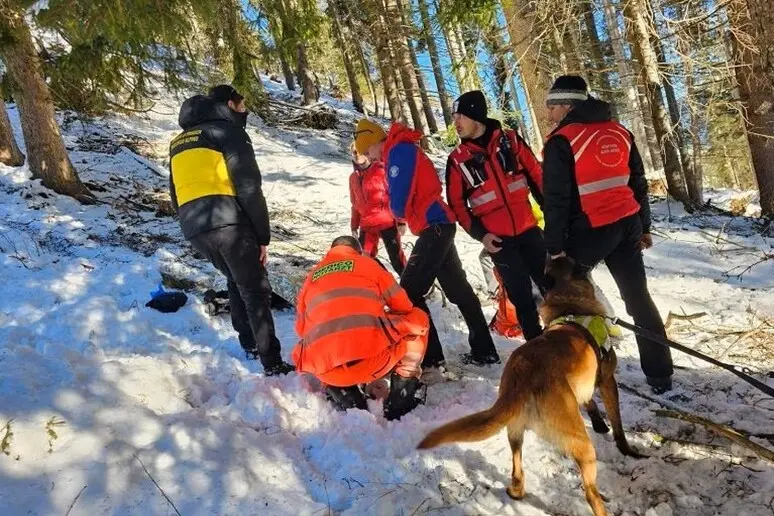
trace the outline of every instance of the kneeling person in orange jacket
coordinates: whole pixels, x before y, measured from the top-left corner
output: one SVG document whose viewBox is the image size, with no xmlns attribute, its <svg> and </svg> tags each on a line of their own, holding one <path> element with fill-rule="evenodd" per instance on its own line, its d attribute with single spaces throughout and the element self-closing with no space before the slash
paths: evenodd
<svg viewBox="0 0 774 516">
<path fill-rule="evenodd" d="M 422 360 L 426 351 L 429 319 L 423 311 L 413 306 L 405 292 L 379 263 L 363 254 L 357 238 L 342 236 L 334 240 L 331 250 L 308 276 L 298 297 L 296 331 L 301 339 L 291 354 L 298 371 L 312 374 L 326 385 L 329 396 L 339 409 L 357 408 L 366 409 L 366 399 L 359 385 L 371 383 L 391 374 L 390 391 L 384 404 L 385 418 L 398 419 L 418 405 L 423 394 L 423 384 L 419 381 Z"/>
</svg>

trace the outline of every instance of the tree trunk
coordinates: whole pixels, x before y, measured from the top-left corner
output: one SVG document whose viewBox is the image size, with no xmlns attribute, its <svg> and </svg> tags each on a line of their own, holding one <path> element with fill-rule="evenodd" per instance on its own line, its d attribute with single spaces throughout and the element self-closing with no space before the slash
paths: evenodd
<svg viewBox="0 0 774 516">
<path fill-rule="evenodd" d="M 416 53 L 410 37 L 415 28 L 406 16 L 405 10 L 400 0 L 397 0 L 398 7 L 406 36 L 406 44 L 409 52 L 414 73 L 422 104 L 423 111 L 430 135 L 438 133 L 438 127 L 437 123 L 426 87 L 423 74 L 420 68 Z"/>
<path fill-rule="evenodd" d="M 642 74 L 637 77 L 636 91 L 637 89 L 637 103 L 636 107 L 639 107 L 640 113 L 644 121 L 645 132 L 647 137 L 647 143 L 653 163 L 655 168 L 662 171 L 664 170 L 664 166 L 661 153 L 661 147 L 654 128 L 651 106 Z"/>
<path fill-rule="evenodd" d="M 542 138 L 550 133 L 553 128 L 548 118 L 546 106 L 547 95 L 552 84 L 551 77 L 540 68 L 540 48 L 539 37 L 542 33 L 532 5 L 528 0 L 501 0 L 512 47 L 520 66 L 523 83 L 528 95 L 531 100 L 530 104 L 535 113 L 535 127 L 538 132 L 538 141 L 542 142 Z"/>
<path fill-rule="evenodd" d="M 449 58 L 458 84 L 458 88 L 461 93 L 477 89 L 475 63 L 473 70 L 470 70 L 464 40 L 458 24 L 454 22 L 448 22 L 443 28 Z M 436 4 L 436 13 L 439 12 L 438 4 Z"/>
<path fill-rule="evenodd" d="M 626 103 L 630 111 L 629 115 L 632 121 L 632 129 L 642 157 L 646 172 L 653 174 L 655 169 L 644 119 L 638 96 L 637 81 L 626 57 L 624 45 L 623 36 L 619 28 L 617 11 L 611 0 L 604 0 L 604 11 L 606 23 L 611 41 L 622 87 L 626 98 Z"/>
<path fill-rule="evenodd" d="M 364 75 L 374 107 L 374 115 L 378 117 L 380 112 L 377 94 L 371 76 L 370 68 L 365 56 L 362 45 L 360 42 L 353 39 L 352 42 L 355 46 L 357 50 L 360 63 L 362 67 L 362 71 Z"/>
<path fill-rule="evenodd" d="M 500 110 L 504 112 L 513 110 L 511 94 L 506 90 L 509 76 L 508 71 L 508 67 L 505 54 L 505 44 L 501 34 L 502 29 L 493 23 L 486 32 L 484 36 L 484 42 L 490 57 L 494 79 L 494 84 L 497 95 L 497 105 Z"/>
<path fill-rule="evenodd" d="M 345 70 L 347 76 L 353 103 L 355 110 L 364 114 L 364 103 L 354 66 L 352 62 L 351 53 L 349 46 L 349 42 L 344 35 L 338 8 L 335 1 L 329 1 L 330 11 L 330 17 L 333 23 L 332 25 L 333 33 L 340 50 Z"/>
<path fill-rule="evenodd" d="M 604 98 L 613 101 L 612 95 L 613 89 L 611 85 L 609 73 L 605 70 L 607 66 L 603 51 L 598 29 L 594 14 L 594 5 L 593 0 L 586 0 L 583 7 L 584 22 L 589 40 L 589 46 L 592 66 L 587 70 L 587 74 L 594 89 L 604 91 Z M 614 46 L 623 44 L 619 41 L 612 42 Z M 610 36 L 614 37 L 611 31 Z M 616 31 L 620 32 L 616 26 Z"/>
<path fill-rule="evenodd" d="M 34 178 L 42 179 L 43 185 L 61 194 L 69 195 L 83 202 L 93 201 L 93 196 L 81 182 L 69 158 L 55 118 L 55 111 L 50 92 L 40 69 L 40 63 L 25 16 L 25 12 L 20 9 L 7 8 L 0 19 L 0 31 L 4 34 L 3 43 L 0 47 L 0 54 L 15 88 L 14 97 L 17 101 L 30 169 Z"/>
<path fill-rule="evenodd" d="M 279 57 L 282 70 L 286 85 L 289 91 L 295 91 L 295 78 L 291 67 L 287 58 L 284 50 L 279 50 Z"/>
<path fill-rule="evenodd" d="M 685 166 L 686 180 L 688 192 L 695 205 L 703 206 L 703 173 L 701 160 L 700 121 L 699 105 L 694 84 L 694 76 L 693 57 L 690 43 L 685 34 L 681 33 L 677 37 L 677 46 L 683 65 L 683 74 L 685 82 L 687 106 L 689 115 L 690 137 L 693 147 L 687 148 L 687 140 L 684 141 L 682 153 Z M 677 12 L 678 18 L 683 18 L 683 6 L 677 6 Z M 684 133 L 682 138 L 688 138 L 689 134 Z"/>
<path fill-rule="evenodd" d="M 424 134 L 428 134 L 429 130 L 422 108 L 422 103 L 415 72 L 406 40 L 406 29 L 399 23 L 389 32 L 393 43 L 403 87 L 414 128 Z M 401 18 L 400 8 L 397 0 L 386 0 L 385 13 L 386 19 L 400 22 Z"/>
<path fill-rule="evenodd" d="M 446 87 L 444 75 L 430 18 L 428 9 L 427 0 L 418 0 L 419 9 L 423 25 L 423 36 L 425 39 L 430 57 L 437 89 L 445 123 L 447 127 L 453 123 L 451 103 Z"/>
<path fill-rule="evenodd" d="M 375 45 L 377 60 L 380 72 L 384 92 L 390 112 L 391 120 L 406 124 L 406 120 L 399 95 L 397 83 L 386 37 L 384 36 L 385 30 L 382 21 L 377 17 L 375 24 L 377 44 Z"/>
<path fill-rule="evenodd" d="M 25 157 L 19 148 L 15 139 L 10 121 L 4 100 L 0 98 L 0 162 L 5 165 L 14 167 L 23 165 L 25 161 Z"/>
<path fill-rule="evenodd" d="M 302 42 L 298 42 L 296 46 L 297 64 L 297 72 L 302 90 L 302 105 L 310 105 L 316 103 L 319 98 L 314 76 L 311 71 L 308 62 L 306 45 Z"/>
<path fill-rule="evenodd" d="M 657 56 L 651 44 L 649 37 L 653 30 L 652 21 L 649 16 L 649 12 L 644 0 L 633 0 L 625 4 L 624 12 L 629 22 L 628 36 L 635 56 L 642 70 L 651 107 L 654 128 L 661 146 L 661 151 L 669 193 L 689 210 L 693 208 L 691 200 L 688 194 L 681 162 L 678 144 L 662 94 L 662 85 Z"/>
<path fill-rule="evenodd" d="M 745 121 L 752 162 L 760 194 L 760 202 L 763 216 L 774 217 L 774 107 L 771 102 L 774 97 L 774 11 L 771 7 L 769 0 L 746 0 L 745 4 L 740 4 L 728 9 L 734 28 L 747 32 L 752 38 L 758 49 L 752 49 L 748 46 L 734 40 L 734 53 L 737 62 L 736 71 L 740 101 L 745 113 Z"/>
<path fill-rule="evenodd" d="M 429 128 L 430 134 L 434 134 L 438 133 L 438 126 L 427 91 L 422 72 L 420 68 L 417 56 L 412 44 L 408 40 L 408 47 L 410 51 L 410 54 L 422 102 L 423 111 Z"/>
</svg>

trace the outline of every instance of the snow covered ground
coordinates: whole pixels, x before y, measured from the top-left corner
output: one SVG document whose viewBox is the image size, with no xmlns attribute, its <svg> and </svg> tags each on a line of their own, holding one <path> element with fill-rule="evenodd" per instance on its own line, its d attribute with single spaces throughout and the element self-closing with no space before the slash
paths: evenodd
<svg viewBox="0 0 774 516">
<path fill-rule="evenodd" d="M 87 124 L 71 121 L 64 132 L 81 179 L 105 190 L 96 192 L 103 204 L 88 207 L 55 195 L 30 180 L 28 169 L 0 167 L 0 257 L 3 291 L 0 310 L 0 515 L 176 514 L 160 489 L 183 515 L 431 514 L 564 515 L 589 514 L 574 464 L 528 433 L 523 451 L 528 497 L 516 503 L 503 492 L 510 478 L 510 455 L 506 437 L 419 453 L 413 448 L 426 431 L 445 421 L 488 406 L 495 398 L 502 367 L 467 368 L 461 380 L 430 386 L 427 403 L 398 422 L 385 422 L 376 403 L 366 412 L 335 413 L 311 381 L 294 374 L 281 378 L 265 378 L 259 365 L 244 359 L 228 318 L 207 316 L 200 297 L 205 288 L 224 284 L 213 268 L 193 255 L 171 217 L 157 217 L 149 206 L 167 186 L 164 162 L 144 159 L 120 144 L 144 138 L 161 154 L 176 131 L 176 101 L 168 100 L 146 119 L 114 117 Z M 706 215 L 690 216 L 662 202 L 654 205 L 656 244 L 646 255 L 651 291 L 663 315 L 706 312 L 702 318 L 674 321 L 669 334 L 692 347 L 764 374 L 774 369 L 771 327 L 765 321 L 774 322 L 774 259 L 744 269 L 772 252 L 773 244 L 750 219 Z M 623 390 L 623 420 L 631 443 L 651 456 L 640 461 L 620 456 L 610 436 L 594 435 L 599 461 L 599 486 L 616 515 L 760 515 L 774 512 L 774 466 L 700 427 L 657 416 L 659 405 Z M 259 123 L 250 127 L 275 227 L 270 266 L 276 289 L 291 297 L 308 268 L 336 235 L 349 233 L 347 131 L 278 130 Z M 761 445 L 774 448 L 774 402 L 732 375 L 676 352 L 675 390 L 659 400 L 748 433 Z M 143 307 L 163 277 L 189 281 L 189 303 L 178 312 L 168 315 Z M 467 347 L 464 327 L 455 307 L 431 304 L 450 362 Z M 634 339 L 627 334 L 620 350 L 619 383 L 649 394 L 639 369 Z M 471 281 L 482 288 L 478 244 L 461 234 L 457 241 Z M 287 356 L 295 341 L 293 314 L 277 313 L 277 328 Z M 620 316 L 625 313 L 609 274 L 602 267 L 594 276 Z M 518 343 L 497 340 L 503 359 Z"/>
</svg>

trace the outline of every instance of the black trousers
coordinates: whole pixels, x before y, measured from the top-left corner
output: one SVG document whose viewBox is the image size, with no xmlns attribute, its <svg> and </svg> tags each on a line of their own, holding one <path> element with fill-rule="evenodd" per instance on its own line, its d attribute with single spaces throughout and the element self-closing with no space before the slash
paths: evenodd
<svg viewBox="0 0 774 516">
<path fill-rule="evenodd" d="M 543 288 L 546 253 L 541 230 L 536 227 L 515 237 L 503 237 L 500 252 L 490 254 L 501 278 L 509 299 L 514 306 L 525 337 L 528 340 L 538 337 L 542 331 L 536 304 L 532 292 L 532 280 L 542 292 Z"/>
<path fill-rule="evenodd" d="M 400 284 L 406 291 L 413 304 L 429 314 L 430 312 L 424 298 L 437 278 L 449 301 L 458 307 L 469 329 L 469 341 L 473 355 L 488 356 L 496 352 L 480 302 L 473 289 L 468 282 L 454 243 L 456 224 L 431 225 L 419 235 L 400 280 Z M 436 365 L 445 358 L 436 328 L 431 317 L 427 352 L 422 363 L 426 367 Z"/>
<path fill-rule="evenodd" d="M 603 260 L 616 283 L 626 307 L 626 311 L 633 319 L 635 324 L 661 335 L 667 335 L 659 312 L 648 291 L 643 257 L 639 245 L 643 231 L 641 221 L 638 215 L 633 215 L 606 226 L 570 233 L 566 247 L 568 255 L 590 270 Z M 667 377 L 673 375 L 673 367 L 671 349 L 641 337 L 637 337 L 637 341 L 642 369 L 646 376 L 657 378 Z"/>
<path fill-rule="evenodd" d="M 269 367 L 281 361 L 280 344 L 275 334 L 275 327 L 270 307 L 271 289 L 266 270 L 260 262 L 260 247 L 253 231 L 247 226 L 234 225 L 213 230 L 197 235 L 190 241 L 194 248 L 205 256 L 221 272 L 226 276 L 230 303 L 232 324 L 239 336 L 240 344 L 245 351 L 258 355 L 263 365 Z"/>
<path fill-rule="evenodd" d="M 391 264 L 396 273 L 400 276 L 403 272 L 405 267 L 405 257 L 402 251 L 399 232 L 398 234 L 397 225 L 378 232 L 384 244 Z M 365 251 L 366 243 L 367 233 L 361 230 L 359 236 L 359 240 L 361 245 Z"/>
</svg>

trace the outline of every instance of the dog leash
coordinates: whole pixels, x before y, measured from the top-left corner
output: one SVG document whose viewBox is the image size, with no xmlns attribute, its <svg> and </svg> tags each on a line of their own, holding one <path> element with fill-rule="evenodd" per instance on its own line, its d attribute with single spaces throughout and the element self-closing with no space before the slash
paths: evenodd
<svg viewBox="0 0 774 516">
<path fill-rule="evenodd" d="M 629 330 L 638 335 L 644 337 L 661 345 L 675 349 L 694 357 L 703 360 L 726 370 L 732 373 L 767 394 L 774 397 L 774 388 L 766 384 L 751 376 L 748 372 L 753 372 L 746 368 L 740 368 L 737 366 L 723 362 L 690 348 L 670 340 L 663 336 L 646 329 L 620 319 L 616 317 L 605 316 L 606 319 Z"/>
</svg>

